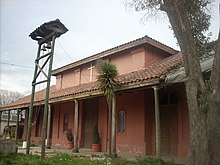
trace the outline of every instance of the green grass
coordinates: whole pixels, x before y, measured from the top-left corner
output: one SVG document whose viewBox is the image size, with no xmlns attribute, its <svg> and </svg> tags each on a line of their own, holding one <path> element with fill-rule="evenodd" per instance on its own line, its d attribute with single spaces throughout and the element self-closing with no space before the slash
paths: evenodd
<svg viewBox="0 0 220 165">
<path fill-rule="evenodd" d="M 38 164 L 39 165 L 43 165 L 44 163 L 45 162 L 41 161 L 39 156 L 35 155 L 27 155 L 29 156 L 22 154 L 10 154 L 4 155 L 6 154 L 0 154 L 0 165 L 34 165 Z"/>
<path fill-rule="evenodd" d="M 137 164 L 140 165 L 174 165 L 176 164 L 172 161 L 170 161 L 166 162 L 160 159 L 158 159 L 150 157 L 139 157 L 141 158 L 137 158 Z"/>
<path fill-rule="evenodd" d="M 95 157 L 95 156 L 90 158 L 82 157 L 74 157 L 66 153 L 58 153 L 55 155 L 50 157 L 43 160 L 40 159 L 40 156 L 35 155 L 15 154 L 10 154 L 4 155 L 6 154 L 0 154 L 0 165 L 59 165 L 63 164 L 68 165 L 115 165 L 174 165 L 174 163 L 172 162 L 166 162 L 166 163 L 160 160 L 148 157 L 141 157 L 136 159 L 138 160 L 134 161 L 129 161 L 125 159 L 118 157 L 120 158 L 115 158 L 113 159 L 109 157 Z"/>
</svg>

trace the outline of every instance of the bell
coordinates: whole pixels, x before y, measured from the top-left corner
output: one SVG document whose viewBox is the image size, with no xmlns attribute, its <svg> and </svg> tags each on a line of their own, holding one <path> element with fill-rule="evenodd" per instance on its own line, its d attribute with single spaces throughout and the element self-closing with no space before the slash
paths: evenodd
<svg viewBox="0 0 220 165">
<path fill-rule="evenodd" d="M 52 45 L 51 47 L 51 42 L 48 42 L 45 47 L 45 48 L 50 49 L 51 49 Z"/>
<path fill-rule="evenodd" d="M 42 49 L 40 50 L 45 51 L 46 51 L 46 48 L 44 44 Z"/>
</svg>

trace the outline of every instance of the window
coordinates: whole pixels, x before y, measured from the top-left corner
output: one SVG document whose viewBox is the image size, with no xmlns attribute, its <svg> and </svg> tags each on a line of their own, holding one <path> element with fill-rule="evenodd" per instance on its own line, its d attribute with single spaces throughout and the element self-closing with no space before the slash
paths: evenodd
<svg viewBox="0 0 220 165">
<path fill-rule="evenodd" d="M 178 99 L 175 93 L 173 92 L 169 92 L 165 93 L 160 96 L 160 100 L 159 101 L 160 105 L 164 105 L 177 104 L 178 103 Z"/>
<path fill-rule="evenodd" d="M 126 119 L 126 114 L 124 110 L 120 110 L 118 114 L 118 132 L 121 133 L 125 133 L 125 127 L 126 121 L 125 123 Z"/>
<path fill-rule="evenodd" d="M 68 129 L 69 115 L 68 113 L 65 113 L 63 119 L 63 131 L 67 131 Z"/>
</svg>

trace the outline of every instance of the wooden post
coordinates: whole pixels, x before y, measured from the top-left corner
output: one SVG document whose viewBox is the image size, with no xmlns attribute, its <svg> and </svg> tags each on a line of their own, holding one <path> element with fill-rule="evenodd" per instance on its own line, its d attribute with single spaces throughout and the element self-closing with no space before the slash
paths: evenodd
<svg viewBox="0 0 220 165">
<path fill-rule="evenodd" d="M 17 109 L 16 123 L 16 128 L 15 139 L 17 143 L 18 138 L 19 124 L 19 109 Z"/>
<path fill-rule="evenodd" d="M 2 129 L 1 131 L 1 127 L 2 115 L 2 111 L 0 111 L 0 135 L 3 134 Z"/>
<path fill-rule="evenodd" d="M 76 153 L 80 152 L 78 150 L 78 121 L 79 111 L 78 100 L 74 100 L 75 104 L 75 108 L 74 121 L 74 148 L 72 152 Z"/>
<path fill-rule="evenodd" d="M 10 109 L 8 112 L 7 125 L 9 129 L 9 127 L 10 115 Z"/>
<path fill-rule="evenodd" d="M 51 149 L 50 133 L 51 129 L 51 106 L 49 103 L 48 112 L 47 127 L 47 139 L 46 143 L 47 141 L 46 147 L 47 149 Z"/>
<path fill-rule="evenodd" d="M 112 98 L 112 141 L 111 145 L 112 155 L 113 157 L 117 157 L 116 148 L 116 95 L 114 94 Z"/>
<path fill-rule="evenodd" d="M 35 65 L 34 75 L 34 79 L 32 83 L 32 90 L 31 99 L 29 111 L 28 124 L 27 139 L 26 155 L 27 154 L 29 154 L 30 150 L 30 138 L 31 134 L 32 122 L 33 110 L 34 106 L 34 102 L 35 86 L 36 80 L 35 78 L 37 74 L 38 68 L 38 67 L 39 66 Z M 40 56 L 41 48 L 41 44 L 40 43 L 38 47 L 37 58 L 41 57 Z M 38 63 L 40 61 L 36 61 L 38 65 Z"/>
<path fill-rule="evenodd" d="M 49 99 L 50 85 L 51 75 L 53 60 L 54 48 L 56 36 L 54 35 L 52 38 L 52 43 L 51 52 L 50 57 L 51 55 L 50 59 L 48 71 L 47 85 L 46 90 L 45 102 L 44 111 L 43 121 L 42 132 L 42 140 L 41 144 L 42 142 L 41 151 L 41 159 L 44 159 L 45 157 L 45 145 L 46 129 L 47 123 L 48 107 Z"/>
<path fill-rule="evenodd" d="M 25 118 L 24 122 L 25 120 L 24 124 L 24 128 L 23 137 L 22 138 L 25 143 L 26 143 L 26 148 L 27 146 L 27 138 L 28 128 L 29 114 L 29 108 L 26 108 L 25 111 Z"/>
<path fill-rule="evenodd" d="M 111 151 L 111 127 L 112 119 L 111 121 L 112 115 L 112 111 L 111 106 L 112 108 L 112 102 L 110 105 L 109 103 L 107 100 L 108 106 L 108 131 L 107 129 L 108 137 L 108 154 L 110 157 L 112 152 Z"/>
<path fill-rule="evenodd" d="M 160 147 L 161 149 L 160 141 L 161 137 L 160 139 L 160 117 L 159 106 L 158 93 L 158 89 L 159 91 L 158 87 L 153 87 L 154 91 L 155 108 L 155 119 L 156 135 L 156 157 L 159 158 L 161 157 L 161 151 Z"/>
</svg>

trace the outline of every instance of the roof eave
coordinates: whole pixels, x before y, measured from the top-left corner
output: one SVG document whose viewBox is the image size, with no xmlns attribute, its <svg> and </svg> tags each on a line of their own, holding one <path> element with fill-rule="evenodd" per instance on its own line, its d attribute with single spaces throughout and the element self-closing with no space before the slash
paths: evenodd
<svg viewBox="0 0 220 165">
<path fill-rule="evenodd" d="M 65 101 L 77 100 L 75 99 L 79 100 L 86 99 L 94 97 L 103 96 L 103 92 L 97 90 L 95 91 L 88 92 L 84 93 L 81 93 L 73 95 L 64 96 L 56 98 L 51 98 L 49 102 L 50 103 L 67 102 Z M 159 79 L 156 79 L 152 80 L 143 82 L 139 82 L 131 84 L 127 84 L 127 85 L 120 86 L 116 89 L 116 93 L 119 92 L 127 90 L 137 89 L 138 88 L 147 88 L 145 87 L 149 88 L 151 87 L 160 84 Z"/>
<path fill-rule="evenodd" d="M 49 103 L 52 104 L 61 102 L 65 102 L 77 99 L 79 100 L 86 99 L 93 97 L 96 97 L 104 95 L 102 94 L 104 93 L 99 90 L 95 90 L 95 91 L 88 92 L 75 94 L 74 95 L 60 96 L 61 97 L 51 98 L 49 99 Z M 119 86 L 116 90 L 116 92 L 120 92 L 122 91 L 135 89 L 140 88 L 149 88 L 153 86 L 157 85 L 160 83 L 159 78 L 154 78 L 156 79 L 148 80 L 141 82 L 130 83 Z M 18 105 L 7 107 L 0 108 L 0 111 L 5 111 L 17 109 L 24 109 L 29 107 L 29 104 L 22 104 Z M 35 101 L 34 106 L 40 105 L 42 105 L 44 104 L 44 100 L 36 102 Z"/>
</svg>

